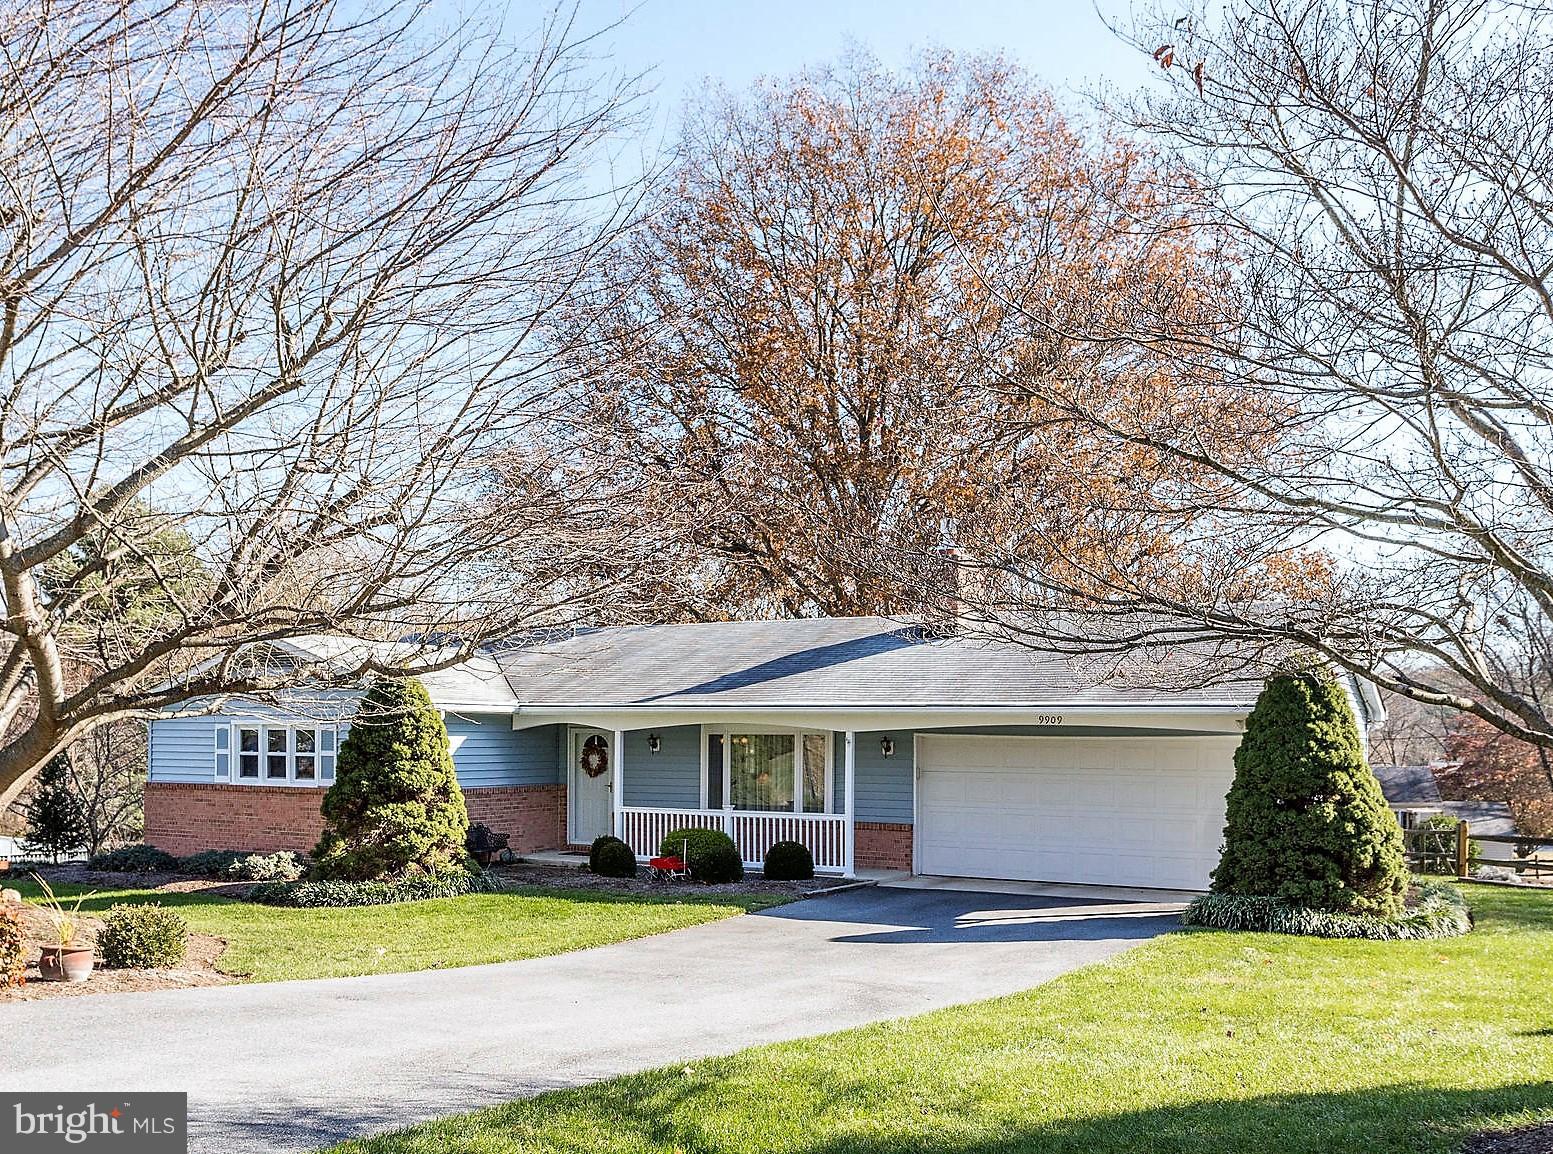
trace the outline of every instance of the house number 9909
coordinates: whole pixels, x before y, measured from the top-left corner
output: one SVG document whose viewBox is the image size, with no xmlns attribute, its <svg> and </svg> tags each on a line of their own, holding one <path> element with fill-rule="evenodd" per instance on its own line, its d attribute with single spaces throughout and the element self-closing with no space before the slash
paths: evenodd
<svg viewBox="0 0 1553 1154">
<path fill-rule="evenodd" d="M 1063 724 L 1063 715 L 1051 714 L 1044 714 L 1035 716 L 1035 724 L 1044 725 L 1059 725 Z"/>
</svg>

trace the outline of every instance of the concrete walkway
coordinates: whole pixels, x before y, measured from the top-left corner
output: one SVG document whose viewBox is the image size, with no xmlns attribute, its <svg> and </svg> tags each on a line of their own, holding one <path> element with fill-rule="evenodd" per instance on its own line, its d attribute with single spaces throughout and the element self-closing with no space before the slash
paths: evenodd
<svg viewBox="0 0 1553 1154">
<path fill-rule="evenodd" d="M 590 1080 L 1018 991 L 1111 956 L 1178 923 L 1148 904 L 1106 903 L 1091 910 L 1071 900 L 950 891 L 866 888 L 630 942 L 550 958 L 441 971 L 0 1004 L 0 1090 L 129 1092 L 186 1089 L 191 1101 L 191 1151 L 221 1154 L 299 1150 Z"/>
</svg>

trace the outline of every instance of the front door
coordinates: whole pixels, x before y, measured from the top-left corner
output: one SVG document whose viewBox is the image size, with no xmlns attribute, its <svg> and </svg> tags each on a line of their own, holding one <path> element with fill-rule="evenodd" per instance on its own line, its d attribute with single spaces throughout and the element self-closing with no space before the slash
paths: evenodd
<svg viewBox="0 0 1553 1154">
<path fill-rule="evenodd" d="M 611 786 L 616 752 L 613 748 L 613 735 L 605 731 L 574 727 L 570 731 L 568 766 L 568 839 L 571 844 L 590 844 L 595 838 L 613 833 L 613 817 L 611 801 Z M 604 753 L 601 759 L 597 753 L 601 747 Z"/>
</svg>

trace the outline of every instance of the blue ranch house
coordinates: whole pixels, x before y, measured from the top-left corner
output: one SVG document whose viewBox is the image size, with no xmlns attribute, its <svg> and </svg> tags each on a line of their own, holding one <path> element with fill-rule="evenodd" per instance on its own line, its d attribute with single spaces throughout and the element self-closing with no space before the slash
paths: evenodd
<svg viewBox="0 0 1553 1154">
<path fill-rule="evenodd" d="M 583 846 L 612 832 L 646 858 L 672 827 L 709 826 L 728 831 L 751 867 L 775 840 L 794 839 L 810 847 L 818 870 L 843 875 L 870 868 L 971 877 L 1203 890 L 1217 858 L 1234 750 L 1260 685 L 1251 681 L 1171 684 L 1169 659 L 1156 654 L 1126 670 L 1009 643 L 929 631 L 908 620 L 864 617 L 604 628 L 497 650 L 423 679 L 444 717 L 471 818 L 507 835 L 518 852 Z M 356 697 L 348 692 L 288 697 L 286 706 L 228 703 L 219 712 L 174 715 L 151 722 L 145 838 L 176 854 L 209 848 L 309 850 L 321 829 L 319 805 Z M 294 661 L 326 661 L 340 643 L 323 637 L 281 645 Z M 1372 687 L 1355 684 L 1353 698 L 1362 725 L 1379 713 Z"/>
</svg>

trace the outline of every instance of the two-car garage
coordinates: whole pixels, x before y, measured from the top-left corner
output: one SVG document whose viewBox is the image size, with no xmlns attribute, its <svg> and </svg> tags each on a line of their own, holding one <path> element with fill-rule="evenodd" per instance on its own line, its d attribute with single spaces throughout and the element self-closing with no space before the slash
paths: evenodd
<svg viewBox="0 0 1553 1154">
<path fill-rule="evenodd" d="M 1220 852 L 1226 795 L 1232 780 L 1237 736 L 1047 737 L 918 734 L 916 745 L 916 873 L 938 875 L 1197 890 L 1206 889 Z"/>
</svg>

